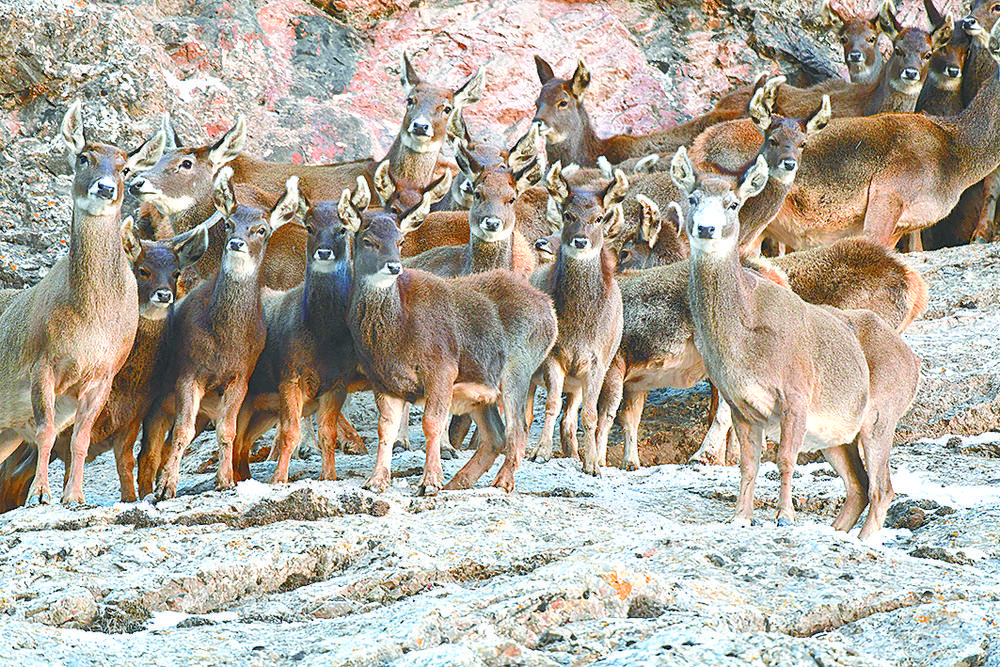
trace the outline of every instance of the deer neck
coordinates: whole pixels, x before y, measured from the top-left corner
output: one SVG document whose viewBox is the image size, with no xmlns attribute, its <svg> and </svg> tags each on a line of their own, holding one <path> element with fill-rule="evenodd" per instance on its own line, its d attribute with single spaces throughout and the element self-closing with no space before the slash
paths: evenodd
<svg viewBox="0 0 1000 667">
<path fill-rule="evenodd" d="M 972 102 L 953 121 L 952 147 L 960 173 L 964 176 L 963 182 L 975 183 L 994 171 L 1000 163 L 1000 82 L 999 73 L 995 68 L 992 77 L 982 85 Z"/>
<path fill-rule="evenodd" d="M 780 180 L 772 175 L 768 179 L 766 186 L 757 196 L 747 201 L 740 211 L 740 245 L 756 237 L 779 213 L 795 178 L 789 179 L 787 183 Z"/>
<path fill-rule="evenodd" d="M 478 273 L 495 269 L 513 270 L 513 232 L 500 240 L 492 241 L 487 241 L 473 234 L 470 236 L 469 253 L 469 273 Z"/>
<path fill-rule="evenodd" d="M 883 68 L 882 66 L 884 61 L 880 58 L 876 58 L 876 61 L 870 65 L 863 63 L 850 63 L 847 65 L 849 73 L 849 78 L 851 82 L 856 84 L 865 83 L 871 83 L 878 80 Z"/>
<path fill-rule="evenodd" d="M 419 152 L 407 146 L 402 140 L 401 135 L 397 136 L 386 157 L 390 164 L 389 170 L 397 182 L 402 181 L 422 188 L 433 180 L 440 153 L 440 144 L 430 150 Z"/>
<path fill-rule="evenodd" d="M 914 92 L 907 92 L 897 89 L 890 78 L 890 68 L 882 68 L 869 97 L 868 102 L 863 111 L 863 115 L 868 116 L 880 113 L 909 113 L 914 111 L 920 91 L 920 86 Z"/>
<path fill-rule="evenodd" d="M 329 261 L 330 267 L 318 267 L 319 262 L 315 260 L 311 261 L 305 276 L 302 307 L 306 326 L 320 341 L 339 334 L 347 325 L 347 317 L 351 288 L 351 267 L 349 259 Z"/>
<path fill-rule="evenodd" d="M 562 141 L 555 144 L 546 142 L 546 148 L 549 164 L 559 161 L 565 166 L 571 164 L 577 164 L 582 167 L 597 167 L 597 157 L 603 154 L 603 141 L 599 139 L 594 131 L 588 114 L 585 112 L 581 114 L 579 124 L 570 130 Z"/>
<path fill-rule="evenodd" d="M 393 353 L 404 344 L 400 339 L 403 330 L 404 306 L 399 284 L 408 271 L 404 272 L 388 287 L 375 287 L 369 284 L 366 278 L 356 279 L 352 285 L 349 314 L 349 322 L 356 352 L 364 368 L 376 370 L 369 378 L 375 383 L 382 383 L 380 378 L 391 376 L 391 369 L 386 370 L 385 365 L 400 355 Z"/>
<path fill-rule="evenodd" d="M 613 260 L 609 260 L 610 255 L 603 246 L 592 255 L 585 257 L 569 257 L 564 247 L 560 245 L 559 252 L 552 274 L 551 292 L 556 310 L 561 320 L 568 316 L 577 322 L 594 322 L 591 316 L 602 311 L 613 280 Z"/>
<path fill-rule="evenodd" d="M 692 318 L 695 328 L 695 340 L 708 368 L 722 364 L 722 360 L 742 358 L 743 342 L 747 336 L 746 321 L 750 303 L 743 270 L 740 263 L 737 249 L 734 245 L 731 251 L 724 253 L 707 253 L 693 247 L 690 260 L 688 294 Z"/>
<path fill-rule="evenodd" d="M 987 49 L 980 45 L 976 40 L 972 40 L 968 48 L 962 70 L 962 82 L 961 87 L 962 103 L 967 107 L 971 104 L 980 90 L 988 84 L 996 70 L 997 65 Z"/>
<path fill-rule="evenodd" d="M 69 252 L 69 279 L 71 300 L 79 308 L 89 313 L 100 306 L 115 306 L 124 303 L 137 304 L 136 284 L 125 257 L 119 228 L 120 213 L 116 210 L 109 215 L 91 215 L 74 209 Z"/>
<path fill-rule="evenodd" d="M 217 331 L 236 332 L 249 330 L 260 325 L 262 318 L 259 277 L 259 262 L 250 267 L 246 266 L 244 262 L 253 262 L 253 258 L 245 257 L 234 258 L 233 253 L 224 253 L 209 305 L 209 318 L 210 326 Z"/>
</svg>

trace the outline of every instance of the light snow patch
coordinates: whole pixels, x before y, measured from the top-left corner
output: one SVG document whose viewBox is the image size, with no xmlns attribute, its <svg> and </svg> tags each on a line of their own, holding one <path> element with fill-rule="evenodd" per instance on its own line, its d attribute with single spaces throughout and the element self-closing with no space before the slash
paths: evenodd
<svg viewBox="0 0 1000 667">
<path fill-rule="evenodd" d="M 899 468 L 892 476 L 892 485 L 897 494 L 904 494 L 911 497 L 932 500 L 946 506 L 963 509 L 986 504 L 992 504 L 1000 501 L 1000 488 L 985 485 L 965 486 L 945 486 L 927 479 L 925 473 L 919 472 L 912 472 L 904 468 Z"/>
<path fill-rule="evenodd" d="M 162 72 L 165 81 L 171 88 L 175 90 L 182 101 L 187 102 L 191 101 L 193 91 L 200 89 L 205 92 L 213 88 L 217 89 L 221 92 L 228 92 L 229 88 L 220 79 L 210 76 L 203 78 L 193 78 L 182 81 L 177 78 L 173 73 L 165 69 Z"/>
</svg>

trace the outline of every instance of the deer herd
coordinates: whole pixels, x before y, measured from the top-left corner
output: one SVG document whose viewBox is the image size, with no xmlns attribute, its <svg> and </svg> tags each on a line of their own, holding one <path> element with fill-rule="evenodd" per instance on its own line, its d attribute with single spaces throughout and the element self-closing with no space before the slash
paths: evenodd
<svg viewBox="0 0 1000 667">
<path fill-rule="evenodd" d="M 83 502 L 84 462 L 113 449 L 124 502 L 175 497 L 184 450 L 211 421 L 218 444 L 217 489 L 250 478 L 251 447 L 275 425 L 273 484 L 285 482 L 304 418 L 315 413 L 324 480 L 336 480 L 335 449 L 360 452 L 365 446 L 343 412 L 350 393 L 371 389 L 378 411 L 378 451 L 366 488 L 380 493 L 390 484 L 393 446 L 406 446 L 409 404 L 421 404 L 426 456 L 419 494 L 469 488 L 504 454 L 494 485 L 512 491 L 521 459 L 549 460 L 557 417 L 562 452 L 596 476 L 606 464 L 609 429 L 617 416 L 625 434 L 622 468 L 638 469 L 638 427 L 648 391 L 710 380 L 714 392 L 712 424 L 694 459 L 706 463 L 739 462 L 742 472 L 734 524 L 751 524 L 754 486 L 766 435 L 777 443 L 779 526 L 793 522 L 792 473 L 799 452 L 820 450 L 845 483 L 846 501 L 833 527 L 849 531 L 869 507 L 860 538 L 878 533 L 892 497 L 888 460 L 896 424 L 916 396 L 921 364 L 899 335 L 926 307 L 927 285 L 892 249 L 903 238 L 913 248 L 942 237 L 992 240 L 1000 149 L 1000 2 L 976 0 L 965 19 L 942 16 L 925 0 L 931 31 L 899 26 L 890 0 L 872 17 L 845 17 L 825 6 L 822 15 L 840 36 L 850 78 L 799 88 L 766 75 L 725 95 L 711 111 L 688 123 L 644 136 L 598 137 L 583 103 L 591 76 L 583 61 L 564 79 L 540 56 L 534 58 L 541 87 L 531 128 L 509 148 L 471 137 L 461 111 L 484 94 L 483 68 L 454 92 L 423 80 L 404 53 L 401 79 L 407 102 L 401 128 L 385 159 L 310 166 L 265 162 L 242 152 L 248 131 L 244 118 L 208 146 L 185 146 L 168 121 L 134 153 L 88 139 L 80 103 L 71 105 L 60 127 L 74 172 L 69 253 L 34 287 L 0 294 L 0 510 L 50 499 L 49 461 L 57 456 L 65 462 L 62 502 Z M 448 482 L 440 462 L 461 447 L 473 422 L 472 456 Z M 540 442 L 528 447 L 536 387 L 547 390 Z M 126 189 L 142 203 L 135 220 L 121 214 Z M 887 61 L 876 46 L 881 34 L 894 42 Z M 920 235 L 940 220 L 945 234 Z M 442 151 L 451 142 L 458 174 Z"/>
</svg>

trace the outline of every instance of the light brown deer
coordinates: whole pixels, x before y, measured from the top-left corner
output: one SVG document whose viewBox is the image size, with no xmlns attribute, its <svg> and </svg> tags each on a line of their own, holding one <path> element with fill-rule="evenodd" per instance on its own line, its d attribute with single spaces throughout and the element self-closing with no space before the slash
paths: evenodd
<svg viewBox="0 0 1000 667">
<path fill-rule="evenodd" d="M 275 229 L 295 219 L 299 212 L 298 177 L 290 176 L 284 194 L 266 215 L 264 203 L 250 202 L 238 203 L 231 179 L 232 168 L 222 167 L 216 179 L 215 195 L 218 211 L 224 215 L 227 240 L 219 271 L 214 278 L 201 283 L 186 297 L 177 310 L 174 334 L 175 350 L 172 362 L 173 395 L 165 399 L 159 409 L 175 413 L 170 450 L 157 481 L 156 495 L 159 500 L 176 496 L 180 460 L 194 436 L 199 410 L 210 412 L 215 421 L 219 452 L 216 488 L 223 489 L 234 486 L 233 454 L 237 417 L 246 394 L 248 381 L 265 342 L 266 328 L 262 313 L 259 269 L 269 237 Z"/>
<path fill-rule="evenodd" d="M 86 139 L 80 102 L 72 103 L 60 127 L 74 173 L 72 195 L 74 204 L 68 256 L 58 262 L 40 282 L 16 295 L 0 316 L 0 462 L 24 440 L 37 444 L 36 472 L 27 499 L 50 503 L 48 465 L 55 438 L 68 424 L 73 423 L 69 472 L 62 496 L 63 503 L 83 502 L 83 464 L 91 442 L 91 431 L 107 399 L 115 375 L 124 364 L 132 346 L 138 322 L 137 287 L 119 232 L 124 170 L 141 168 L 157 160 L 165 140 L 160 133 L 130 155 L 111 145 L 93 142 Z"/>
<path fill-rule="evenodd" d="M 843 48 L 843 59 L 848 68 L 850 81 L 854 83 L 871 83 L 878 79 L 884 62 L 884 58 L 878 47 L 878 37 L 882 32 L 879 16 L 882 12 L 881 6 L 873 18 L 865 18 L 861 16 L 852 17 L 846 16 L 828 0 L 824 0 L 821 9 L 821 21 L 828 26 L 837 31 L 839 40 Z"/>
<path fill-rule="evenodd" d="M 426 216 L 431 202 L 426 195 L 421 204 L 398 220 L 392 213 L 348 210 L 344 223 L 356 229 L 354 267 L 349 323 L 361 365 L 375 389 L 379 414 L 379 446 L 375 466 L 365 486 L 379 492 L 389 485 L 392 441 L 397 432 L 404 402 L 424 399 L 423 426 L 427 455 L 418 493 L 432 495 L 443 485 L 439 447 L 447 413 L 472 413 L 482 435 L 480 448 L 445 488 L 468 488 L 488 469 L 506 442 L 506 458 L 493 484 L 509 491 L 514 487 L 514 474 L 525 452 L 528 425 L 523 421 L 531 375 L 549 352 L 556 337 L 556 321 L 550 299 L 513 273 L 499 270 L 446 281 L 424 272 L 402 268 L 399 251 L 403 236 Z M 500 403 L 508 418 L 505 427 L 496 407 Z"/>
<path fill-rule="evenodd" d="M 131 352 L 114 379 L 108 399 L 93 428 L 87 462 L 110 449 L 114 450 L 123 503 L 137 500 L 134 476 L 135 462 L 133 449 L 142 421 L 155 396 L 154 384 L 160 380 L 169 357 L 169 319 L 177 290 L 177 277 L 180 269 L 196 260 L 207 246 L 207 233 L 199 227 L 171 240 L 154 242 L 136 239 L 128 218 L 122 231 L 127 251 L 133 253 L 133 269 L 137 283 L 139 313 L 138 328 Z M 6 511 L 24 503 L 36 468 L 37 450 L 28 443 L 23 443 L 17 452 L 0 466 L 0 488 L 3 492 L 0 502 L 0 512 Z M 51 455 L 64 461 L 67 476 L 70 468 L 70 435 L 64 431 L 55 441 Z"/>
<path fill-rule="evenodd" d="M 846 311 L 809 305 L 787 290 L 742 268 L 739 255 L 739 207 L 763 181 L 747 180 L 735 190 L 723 179 L 707 179 L 698 185 L 693 178 L 677 185 L 687 190 L 692 202 L 684 223 L 691 247 L 688 295 L 697 346 L 709 376 L 731 407 L 740 444 L 741 485 L 733 522 L 744 527 L 752 524 L 754 487 L 765 434 L 781 434 L 776 455 L 780 478 L 778 525 L 791 525 L 794 519 L 791 490 L 793 472 L 798 452 L 820 450 L 842 478 L 848 495 L 833 528 L 846 531 L 853 527 L 867 504 L 871 509 L 858 537 L 868 539 L 880 530 L 893 495 L 889 474 L 889 455 L 896 424 L 916 395 L 921 363 L 899 336 L 874 313 L 864 310 Z"/>
<path fill-rule="evenodd" d="M 561 174 L 561 163 L 555 162 L 545 179 L 551 197 L 557 204 L 562 221 L 560 242 L 554 263 L 541 268 L 532 277 L 532 284 L 552 296 L 559 324 L 558 338 L 551 352 L 534 377 L 534 382 L 545 386 L 547 394 L 545 418 L 540 439 L 532 458 L 544 462 L 552 456 L 552 433 L 564 392 L 569 398 L 561 424 L 561 434 L 565 456 L 578 456 L 577 418 L 582 406 L 583 446 L 583 471 L 597 476 L 606 462 L 606 435 L 597 433 L 597 405 L 605 374 L 620 342 L 623 323 L 621 294 L 614 276 L 614 254 L 606 246 L 606 241 L 620 233 L 623 217 L 620 202 L 628 188 L 628 180 L 619 169 L 615 174 L 615 179 L 598 198 L 591 193 L 571 188 Z"/>
</svg>

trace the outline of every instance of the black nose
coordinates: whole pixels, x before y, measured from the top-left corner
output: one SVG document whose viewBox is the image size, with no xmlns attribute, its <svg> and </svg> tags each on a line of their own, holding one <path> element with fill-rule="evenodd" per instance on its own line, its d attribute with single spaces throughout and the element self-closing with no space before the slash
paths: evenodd
<svg viewBox="0 0 1000 667">
<path fill-rule="evenodd" d="M 710 239 L 714 238 L 715 232 L 715 226 L 707 226 L 699 225 L 697 228 L 697 234 L 698 238 L 705 239 Z"/>
<path fill-rule="evenodd" d="M 863 62 L 864 58 L 862 52 L 856 50 L 848 53 L 846 57 L 846 61 L 850 63 L 858 63 Z"/>
<path fill-rule="evenodd" d="M 501 228 L 502 224 L 501 220 L 498 217 L 492 216 L 483 219 L 481 225 L 488 231 L 493 232 L 497 231 Z"/>
<path fill-rule="evenodd" d="M 334 255 L 332 250 L 327 248 L 320 248 L 315 252 L 316 259 L 321 260 L 328 260 L 332 259 Z"/>
<path fill-rule="evenodd" d="M 419 135 L 424 136 L 431 136 L 430 128 L 429 124 L 413 122 L 410 125 L 410 130 L 411 134 Z"/>
<path fill-rule="evenodd" d="M 960 68 L 956 66 L 948 66 L 945 70 L 946 75 L 951 78 L 957 78 L 960 76 L 961 72 Z"/>
<path fill-rule="evenodd" d="M 901 71 L 901 78 L 905 80 L 911 81 L 915 81 L 919 79 L 919 71 L 913 68 L 907 68 Z"/>
<path fill-rule="evenodd" d="M 173 294 L 171 290 L 164 288 L 162 288 L 155 291 L 153 297 L 153 301 L 160 303 L 170 304 L 173 300 Z"/>
<path fill-rule="evenodd" d="M 145 182 L 143 178 L 136 178 L 131 181 L 128 189 L 130 194 L 134 197 L 139 197 L 141 194 L 142 188 Z"/>
<path fill-rule="evenodd" d="M 228 246 L 230 250 L 237 251 L 245 251 L 247 246 L 246 242 L 243 240 L 238 238 L 234 238 L 229 240 Z"/>
<path fill-rule="evenodd" d="M 548 241 L 544 239 L 540 239 L 535 242 L 534 246 L 536 250 L 548 250 Z"/>
<path fill-rule="evenodd" d="M 581 250 L 586 248 L 588 244 L 588 239 L 581 237 L 577 237 L 572 240 L 572 245 L 576 248 Z"/>
<path fill-rule="evenodd" d="M 103 183 L 98 182 L 96 194 L 99 198 L 102 198 L 108 200 L 113 200 L 115 197 L 115 192 L 116 188 Z"/>
<path fill-rule="evenodd" d="M 797 166 L 797 161 L 793 159 L 784 159 L 781 164 L 783 168 L 787 171 L 792 171 L 796 170 Z"/>
<path fill-rule="evenodd" d="M 385 265 L 391 275 L 398 275 L 401 271 L 402 267 L 400 262 L 395 261 L 391 261 L 386 263 Z"/>
<path fill-rule="evenodd" d="M 973 17 L 967 17 L 962 20 L 962 26 L 965 31 L 972 31 L 977 29 L 979 25 L 977 20 Z"/>
</svg>

